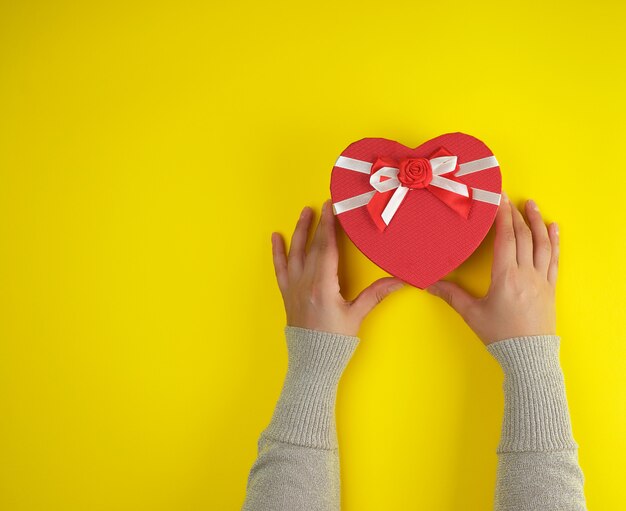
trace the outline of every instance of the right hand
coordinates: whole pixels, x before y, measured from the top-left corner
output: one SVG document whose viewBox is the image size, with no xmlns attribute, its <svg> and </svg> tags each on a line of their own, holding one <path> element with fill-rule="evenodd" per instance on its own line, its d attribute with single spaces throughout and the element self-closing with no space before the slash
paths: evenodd
<svg viewBox="0 0 626 511">
<path fill-rule="evenodd" d="M 530 223 L 529 227 L 518 209 L 513 206 L 504 192 L 496 217 L 496 231 L 490 289 L 485 296 L 480 298 L 473 296 L 455 283 L 442 280 L 428 287 L 427 291 L 442 298 L 459 313 L 468 325 L 486 345 L 512 337 L 536 335 L 556 334 L 555 290 L 559 257 L 559 240 L 558 225 L 552 222 L 547 229 L 540 213 L 532 200 L 526 201 L 526 212 Z"/>
</svg>

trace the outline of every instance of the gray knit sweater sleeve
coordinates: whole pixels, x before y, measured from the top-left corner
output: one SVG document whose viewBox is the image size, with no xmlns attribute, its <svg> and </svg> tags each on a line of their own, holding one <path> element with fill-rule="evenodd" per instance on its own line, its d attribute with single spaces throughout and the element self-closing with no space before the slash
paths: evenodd
<svg viewBox="0 0 626 511">
<path fill-rule="evenodd" d="M 359 342 L 359 338 L 297 327 L 285 326 L 288 351 L 288 368 L 282 391 L 269 426 L 261 433 L 258 443 L 258 456 L 249 473 L 243 511 L 280 511 L 303 510 L 336 511 L 340 509 L 340 482 L 338 449 L 334 412 L 337 386 L 341 375 Z M 498 448 L 498 466 L 495 510 L 500 511 L 585 510 L 582 473 L 577 460 L 577 445 L 573 439 L 562 374 L 558 356 L 560 338 L 556 336 L 530 336 L 506 339 L 492 344 L 487 348 L 504 369 L 505 408 L 501 439 Z"/>
<path fill-rule="evenodd" d="M 340 509 L 340 482 L 338 446 L 335 422 L 335 406 L 337 386 L 341 376 L 359 342 L 358 337 L 307 329 L 287 325 L 284 330 L 288 351 L 288 368 L 282 391 L 269 426 L 261 433 L 258 443 L 258 455 L 249 474 L 243 511 L 289 511 L 293 510 L 336 511 Z"/>
<path fill-rule="evenodd" d="M 575 511 L 586 510 L 586 504 L 583 489 L 584 477 L 578 462 L 577 450 L 578 446 L 573 437 L 565 390 L 564 380 L 559 361 L 560 337 L 555 335 L 537 335 L 506 339 L 490 344 L 487 349 L 498 361 L 504 372 L 504 413 L 500 443 L 497 449 L 498 461 L 495 501 L 495 511 L 540 511 L 544 510 Z"/>
</svg>

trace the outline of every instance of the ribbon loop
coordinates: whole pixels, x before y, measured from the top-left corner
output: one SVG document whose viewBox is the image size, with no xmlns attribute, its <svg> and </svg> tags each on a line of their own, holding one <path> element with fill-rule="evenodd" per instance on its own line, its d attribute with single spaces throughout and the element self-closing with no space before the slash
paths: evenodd
<svg viewBox="0 0 626 511">
<path fill-rule="evenodd" d="M 390 167 L 382 167 L 370 175 L 370 184 L 379 192 L 383 193 L 396 188 L 401 185 L 397 177 L 399 170 L 398 168 Z M 380 179 L 383 177 L 387 177 L 390 179 L 384 180 Z"/>
<path fill-rule="evenodd" d="M 445 156 L 432 158 L 429 160 L 432 168 L 433 176 L 438 176 L 452 172 L 456 169 L 457 163 L 457 157 L 453 155 Z"/>
</svg>

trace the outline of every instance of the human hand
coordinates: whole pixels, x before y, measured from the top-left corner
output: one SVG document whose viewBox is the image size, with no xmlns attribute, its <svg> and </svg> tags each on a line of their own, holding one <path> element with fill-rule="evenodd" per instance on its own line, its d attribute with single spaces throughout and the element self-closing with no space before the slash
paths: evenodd
<svg viewBox="0 0 626 511">
<path fill-rule="evenodd" d="M 504 191 L 495 221 L 496 231 L 490 289 L 484 297 L 476 298 L 455 283 L 442 280 L 428 287 L 427 291 L 441 297 L 453 307 L 486 345 L 512 337 L 549 334 L 556 334 L 555 292 L 559 255 L 559 236 L 557 223 L 551 223 L 547 229 L 540 213 L 532 200 L 527 201 L 525 207 L 530 226 L 528 226 L 521 213 L 509 200 Z"/>
<path fill-rule="evenodd" d="M 337 274 L 338 264 L 335 219 L 329 199 L 323 204 L 321 216 L 312 241 L 307 252 L 306 246 L 313 213 L 311 208 L 305 207 L 302 211 L 294 231 L 287 256 L 283 237 L 277 232 L 271 233 L 274 268 L 278 284 L 284 302 L 288 325 L 349 335 L 357 336 L 361 323 L 368 313 L 390 293 L 404 286 L 402 281 L 394 277 L 384 277 L 377 280 L 362 291 L 354 300 L 348 301 L 342 297 Z"/>
</svg>

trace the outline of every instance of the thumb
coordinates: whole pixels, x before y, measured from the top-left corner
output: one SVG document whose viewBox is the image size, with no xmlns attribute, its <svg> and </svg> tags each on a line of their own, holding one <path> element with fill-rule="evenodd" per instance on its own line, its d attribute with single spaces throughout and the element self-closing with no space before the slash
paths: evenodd
<svg viewBox="0 0 626 511">
<path fill-rule="evenodd" d="M 457 284 L 449 281 L 441 280 L 426 288 L 428 292 L 443 299 L 445 301 L 464 318 L 469 308 L 477 299 Z"/>
<path fill-rule="evenodd" d="M 363 290 L 359 294 L 353 301 L 351 307 L 362 320 L 370 311 L 387 296 L 394 291 L 401 289 L 405 285 L 403 281 L 393 277 L 384 277 L 375 281 Z"/>
</svg>

